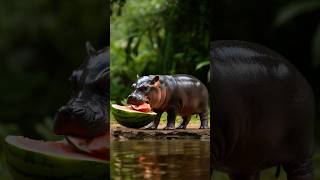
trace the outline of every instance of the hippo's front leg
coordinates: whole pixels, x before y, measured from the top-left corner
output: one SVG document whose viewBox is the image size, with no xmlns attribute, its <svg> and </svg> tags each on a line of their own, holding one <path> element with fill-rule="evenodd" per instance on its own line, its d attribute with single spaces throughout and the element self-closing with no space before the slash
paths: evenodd
<svg viewBox="0 0 320 180">
<path fill-rule="evenodd" d="M 168 113 L 167 120 L 167 126 L 163 129 L 167 130 L 171 130 L 175 128 L 176 111 L 176 110 L 173 109 L 166 112 Z"/>
<path fill-rule="evenodd" d="M 160 119 L 162 115 L 163 112 L 157 112 L 157 114 L 154 121 L 149 124 L 146 128 L 147 129 L 152 130 L 157 129 L 158 125 L 159 125 Z"/>
<path fill-rule="evenodd" d="M 207 111 L 203 113 L 201 113 L 199 114 L 200 118 L 201 124 L 199 129 L 205 129 L 209 128 L 208 125 L 208 112 Z"/>
</svg>

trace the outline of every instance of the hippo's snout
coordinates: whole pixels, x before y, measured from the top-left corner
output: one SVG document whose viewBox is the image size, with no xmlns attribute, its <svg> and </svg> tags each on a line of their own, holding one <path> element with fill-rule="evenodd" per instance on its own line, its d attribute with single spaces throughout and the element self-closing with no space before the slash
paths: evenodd
<svg viewBox="0 0 320 180">
<path fill-rule="evenodd" d="M 132 94 L 130 94 L 127 99 L 127 103 L 130 104 L 135 105 L 139 105 L 144 103 L 144 98 L 143 98 L 140 96 L 136 96 Z"/>
</svg>

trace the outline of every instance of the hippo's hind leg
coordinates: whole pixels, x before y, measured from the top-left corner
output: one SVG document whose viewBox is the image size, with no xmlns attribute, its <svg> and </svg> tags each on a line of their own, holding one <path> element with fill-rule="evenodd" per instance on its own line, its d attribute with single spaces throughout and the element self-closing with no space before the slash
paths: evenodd
<svg viewBox="0 0 320 180">
<path fill-rule="evenodd" d="M 178 125 L 177 129 L 186 129 L 187 126 L 190 121 L 191 117 L 192 116 L 183 116 L 183 118 L 182 116 L 183 120 L 179 126 Z"/>
<path fill-rule="evenodd" d="M 231 174 L 233 173 L 229 174 L 229 176 L 230 180 L 259 180 L 260 178 L 260 174 L 258 171 L 257 173 L 251 174 Z"/>
<path fill-rule="evenodd" d="M 201 113 L 199 114 L 200 118 L 201 126 L 200 124 L 200 129 L 205 129 L 209 128 L 208 125 L 208 112 L 207 111 L 203 113 Z"/>
<path fill-rule="evenodd" d="M 160 119 L 162 115 L 163 112 L 158 112 L 156 116 L 154 121 L 149 124 L 146 128 L 147 129 L 148 129 L 152 130 L 157 129 L 158 125 L 159 125 Z"/>
<path fill-rule="evenodd" d="M 303 160 L 299 160 L 293 161 L 288 162 L 283 165 L 285 172 L 286 170 L 287 178 L 289 180 L 312 180 L 314 179 L 313 172 L 313 166 L 312 159 L 307 159 Z"/>
</svg>

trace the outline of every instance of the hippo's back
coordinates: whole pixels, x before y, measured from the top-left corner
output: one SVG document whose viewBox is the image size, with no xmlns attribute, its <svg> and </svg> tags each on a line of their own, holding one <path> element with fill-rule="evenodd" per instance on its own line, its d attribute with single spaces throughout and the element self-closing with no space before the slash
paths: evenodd
<svg viewBox="0 0 320 180">
<path fill-rule="evenodd" d="M 313 147 L 313 128 L 314 110 L 313 93 L 310 86 L 303 77 L 292 64 L 283 57 L 275 52 L 265 47 L 252 43 L 237 41 L 217 41 L 212 44 L 211 51 L 211 82 L 213 110 L 213 128 L 211 137 L 214 166 L 227 170 L 237 169 L 239 171 L 251 171 L 278 164 L 298 158 L 305 158 L 312 155 Z"/>
<path fill-rule="evenodd" d="M 185 92 L 188 93 L 189 96 L 193 96 L 198 97 L 196 98 L 207 102 L 208 98 L 208 91 L 206 87 L 200 80 L 193 76 L 184 74 L 178 74 L 172 76 L 176 84 L 176 88 Z"/>
<path fill-rule="evenodd" d="M 190 75 L 182 74 L 175 75 L 164 75 L 159 77 L 162 79 L 162 83 L 165 83 L 166 88 L 170 91 L 171 96 L 170 97 L 169 104 L 177 104 L 179 107 L 179 114 L 183 116 L 195 114 L 200 113 L 207 112 L 208 108 L 208 101 L 209 97 L 207 88 L 201 81 L 194 77 Z"/>
</svg>

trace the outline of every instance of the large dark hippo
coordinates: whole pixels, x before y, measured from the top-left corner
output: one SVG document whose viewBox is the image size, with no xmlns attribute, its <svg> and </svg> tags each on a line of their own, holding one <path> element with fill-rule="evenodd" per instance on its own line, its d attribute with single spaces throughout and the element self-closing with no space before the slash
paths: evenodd
<svg viewBox="0 0 320 180">
<path fill-rule="evenodd" d="M 314 144 L 313 140 L 314 100 L 313 92 L 309 84 L 293 65 L 283 57 L 275 52 L 265 47 L 252 43 L 237 41 L 217 41 L 211 44 L 211 96 L 212 108 L 211 152 L 211 168 L 227 172 L 232 180 L 258 180 L 260 171 L 266 168 L 274 166 L 282 166 L 286 173 L 288 180 L 313 180 L 313 169 L 312 160 Z"/>
<path fill-rule="evenodd" d="M 68 135 L 87 138 L 95 137 L 106 133 L 109 128 L 109 55 L 109 49 L 108 47 L 99 51 L 95 50 L 89 42 L 87 42 L 86 47 L 88 54 L 88 58 L 78 69 L 74 70 L 70 78 L 73 91 L 72 96 L 68 103 L 60 108 L 56 115 L 54 123 L 54 130 L 55 134 L 64 135 Z"/>
<path fill-rule="evenodd" d="M 208 98 L 209 98 L 207 89 L 203 83 L 194 77 L 189 75 L 152 75 L 140 77 L 132 86 L 134 90 L 128 97 L 128 104 L 138 105 L 145 102 L 149 104 L 154 112 L 158 113 L 153 123 L 149 125 L 148 129 L 156 129 L 159 124 L 160 118 L 163 112 L 168 112 L 167 125 L 164 129 L 175 129 L 175 123 L 176 115 L 181 115 L 184 121 L 176 128 L 181 129 L 185 129 L 187 126 L 193 114 L 199 114 L 200 118 L 201 124 L 200 128 L 208 128 Z"/>
</svg>

